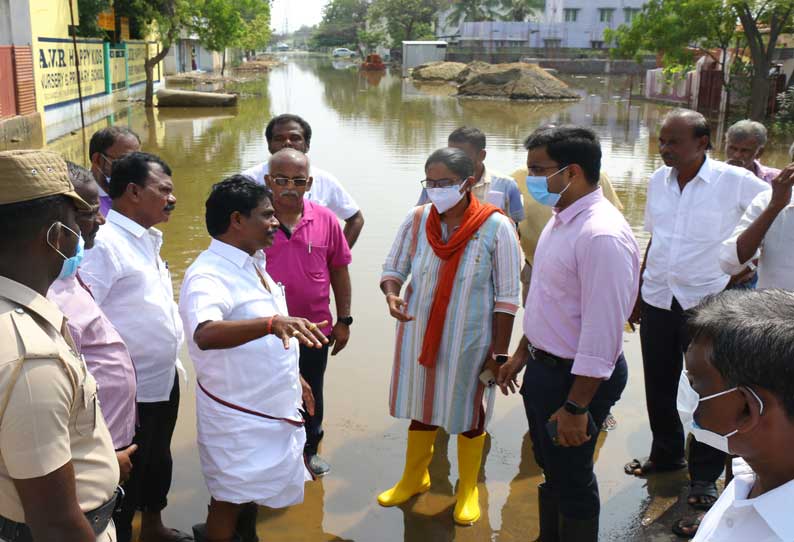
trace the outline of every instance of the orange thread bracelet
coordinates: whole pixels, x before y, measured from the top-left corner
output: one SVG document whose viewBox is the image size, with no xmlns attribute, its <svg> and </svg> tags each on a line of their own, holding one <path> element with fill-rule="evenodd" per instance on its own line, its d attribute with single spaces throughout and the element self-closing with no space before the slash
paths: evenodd
<svg viewBox="0 0 794 542">
<path fill-rule="evenodd" d="M 266 335 L 268 335 L 272 334 L 273 326 L 273 322 L 275 318 L 275 314 L 274 316 L 272 316 L 268 319 Z"/>
</svg>

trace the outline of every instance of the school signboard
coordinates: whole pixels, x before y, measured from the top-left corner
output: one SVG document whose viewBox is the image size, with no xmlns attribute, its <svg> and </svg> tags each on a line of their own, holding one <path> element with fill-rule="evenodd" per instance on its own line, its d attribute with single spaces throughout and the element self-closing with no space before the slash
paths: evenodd
<svg viewBox="0 0 794 542">
<path fill-rule="evenodd" d="M 68 39 L 39 37 L 37 45 L 38 56 L 33 59 L 37 68 L 36 75 L 39 80 L 42 93 L 40 97 L 45 109 L 55 105 L 63 105 L 78 99 L 78 90 L 75 53 L 72 41 Z M 86 98 L 105 93 L 105 55 L 102 40 L 79 40 L 77 44 L 77 52 L 80 68 L 81 85 L 83 97 Z"/>
</svg>

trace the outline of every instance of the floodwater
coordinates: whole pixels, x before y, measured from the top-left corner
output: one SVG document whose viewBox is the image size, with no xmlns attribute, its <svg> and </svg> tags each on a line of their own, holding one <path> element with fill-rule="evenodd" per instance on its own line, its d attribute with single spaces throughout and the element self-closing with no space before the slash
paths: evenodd
<svg viewBox="0 0 794 542">
<path fill-rule="evenodd" d="M 149 111 L 133 104 L 89 127 L 89 133 L 112 122 L 128 125 L 142 137 L 144 150 L 161 155 L 173 168 L 178 202 L 170 223 L 164 225 L 163 257 L 169 261 L 177 293 L 185 269 L 209 243 L 204 224 L 204 202 L 211 184 L 268 158 L 264 127 L 271 116 L 286 112 L 297 113 L 311 122 L 314 131 L 309 157 L 319 166 L 336 174 L 360 205 L 367 220 L 351 266 L 354 323 L 348 348 L 330 361 L 326 378 L 326 434 L 321 454 L 332 464 L 332 472 L 320 481 L 307 483 L 305 503 L 285 510 L 259 510 L 259 530 L 262 540 L 284 542 L 354 541 L 359 542 L 530 541 L 537 536 L 536 487 L 542 476 L 533 459 L 520 396 L 498 397 L 480 483 L 481 520 L 473 527 L 458 527 L 452 522 L 457 466 L 455 439 L 439 436 L 431 469 L 432 490 L 398 508 L 380 508 L 375 495 L 398 481 L 403 463 L 407 422 L 389 417 L 387 401 L 395 329 L 378 286 L 380 268 L 397 228 L 418 196 L 425 158 L 444 143 L 449 132 L 462 124 L 477 126 L 487 134 L 488 168 L 509 173 L 526 162 L 521 142 L 537 126 L 546 122 L 577 123 L 592 127 L 602 139 L 604 166 L 625 205 L 625 213 L 643 245 L 642 221 L 647 177 L 661 164 L 656 144 L 659 122 L 667 107 L 628 98 L 632 82 L 624 77 L 567 78 L 585 98 L 577 103 L 520 103 L 455 99 L 446 87 L 417 88 L 397 73 L 360 73 L 350 65 L 317 58 L 289 57 L 288 62 L 258 81 L 240 86 L 245 96 L 236 109 L 174 109 Z M 642 371 L 637 334 L 626 334 L 626 354 L 630 369 L 629 386 L 614 411 L 619 423 L 616 430 L 601 436 L 597 468 L 602 499 L 601 540 L 675 540 L 668 527 L 676 512 L 685 479 L 680 473 L 645 481 L 624 476 L 622 466 L 629 458 L 647 455 L 650 436 L 645 416 Z M 208 494 L 202 477 L 195 444 L 194 380 L 186 352 L 182 355 L 190 374 L 173 443 L 174 476 L 165 517 L 169 525 L 185 530 L 205 518 Z M 82 136 L 71 135 L 48 144 L 76 162 L 86 163 Z M 788 142 L 771 143 L 766 162 L 782 167 Z"/>
</svg>

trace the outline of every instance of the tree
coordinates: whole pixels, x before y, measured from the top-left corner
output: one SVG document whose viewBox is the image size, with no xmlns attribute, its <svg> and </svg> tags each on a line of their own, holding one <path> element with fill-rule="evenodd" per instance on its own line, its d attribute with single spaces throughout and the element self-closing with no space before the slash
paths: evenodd
<svg viewBox="0 0 794 542">
<path fill-rule="evenodd" d="M 84 37 L 98 37 L 105 38 L 107 34 L 105 30 L 100 28 L 98 24 L 98 15 L 103 12 L 107 11 L 111 6 L 111 0 L 79 0 L 77 1 L 80 22 L 77 26 L 76 31 L 77 36 Z"/>
<path fill-rule="evenodd" d="M 483 21 L 492 21 L 499 15 L 496 11 L 500 3 L 500 0 L 456 0 L 452 5 L 448 20 L 453 23 L 459 25 L 466 21 L 472 22 Z"/>
<path fill-rule="evenodd" d="M 189 0 L 115 0 L 114 5 L 116 14 L 129 17 L 141 31 L 142 35 L 157 33 L 163 48 L 154 56 L 145 60 L 144 67 L 146 75 L 145 107 L 153 107 L 153 75 L 154 69 L 167 55 L 173 42 L 178 38 L 182 30 L 190 28 L 195 11 Z"/>
<path fill-rule="evenodd" d="M 781 32 L 792 25 L 791 17 L 794 12 L 794 0 L 651 0 L 632 21 L 631 25 L 622 25 L 614 31 L 605 31 L 606 40 L 615 41 L 616 47 L 612 52 L 613 56 L 639 58 L 641 51 L 657 51 L 663 54 L 664 65 L 667 71 L 682 71 L 692 66 L 695 52 L 707 54 L 723 65 L 726 88 L 730 85 L 730 74 L 725 62 L 732 43 L 739 37 L 747 43 L 752 63 L 750 118 L 761 121 L 765 116 L 767 100 L 770 91 L 769 74 L 778 38 Z M 742 23 L 737 36 L 737 21 Z M 714 53 L 715 48 L 721 52 L 717 57 Z"/>
<path fill-rule="evenodd" d="M 379 30 L 360 30 L 358 33 L 358 41 L 362 50 L 366 54 L 372 52 L 380 45 L 386 43 L 386 37 L 383 31 Z"/>
<path fill-rule="evenodd" d="M 750 118 L 754 120 L 761 120 L 766 117 L 768 96 L 770 95 L 770 82 L 769 75 L 776 46 L 781 32 L 792 27 L 792 14 L 794 14 L 794 0 L 740 1 L 733 0 L 731 4 L 741 22 L 747 41 L 752 61 L 751 101 Z M 762 33 L 762 27 L 768 30 L 768 34 Z"/>
<path fill-rule="evenodd" d="M 266 0 L 202 0 L 194 4 L 194 30 L 198 35 L 201 41 L 209 50 L 221 52 L 223 56 L 221 73 L 222 77 L 225 73 L 226 57 L 226 49 L 230 47 L 239 47 L 250 50 L 267 43 L 270 38 L 270 3 Z"/>
<path fill-rule="evenodd" d="M 402 42 L 406 40 L 431 39 L 435 37 L 433 31 L 433 20 L 439 8 L 439 0 L 374 0 L 369 9 L 370 20 L 376 24 L 384 20 L 389 36 L 392 40 L 392 47 L 400 47 Z"/>
<path fill-rule="evenodd" d="M 323 8 L 323 17 L 316 32 L 312 37 L 313 44 L 318 47 L 356 46 L 359 32 L 365 29 L 369 4 L 368 0 L 332 0 Z"/>
<path fill-rule="evenodd" d="M 501 0 L 501 6 L 504 14 L 502 18 L 507 21 L 525 21 L 536 14 L 542 13 L 545 9 L 546 0 Z"/>
</svg>

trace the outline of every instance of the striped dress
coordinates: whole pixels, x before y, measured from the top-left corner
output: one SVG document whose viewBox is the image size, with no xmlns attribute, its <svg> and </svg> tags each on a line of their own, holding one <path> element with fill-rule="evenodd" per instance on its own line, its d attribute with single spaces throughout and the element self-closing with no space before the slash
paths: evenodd
<svg viewBox="0 0 794 542">
<path fill-rule="evenodd" d="M 452 435 L 475 429 L 480 421 L 484 389 L 478 378 L 491 347 L 494 312 L 516 314 L 520 300 L 520 268 L 522 260 L 515 225 L 503 214 L 492 214 L 467 244 L 456 275 L 435 367 L 431 369 L 420 365 L 418 361 L 442 262 L 435 254 L 426 237 L 424 228 L 432 205 L 425 205 L 414 210 L 402 224 L 383 267 L 382 280 L 394 280 L 402 284 L 411 278 L 403 297 L 408 304 L 407 311 L 415 320 L 397 324 L 394 364 L 390 392 L 390 412 L 393 417 L 410 419 L 442 427 Z M 442 222 L 443 239 L 448 240 L 449 236 Z"/>
</svg>

